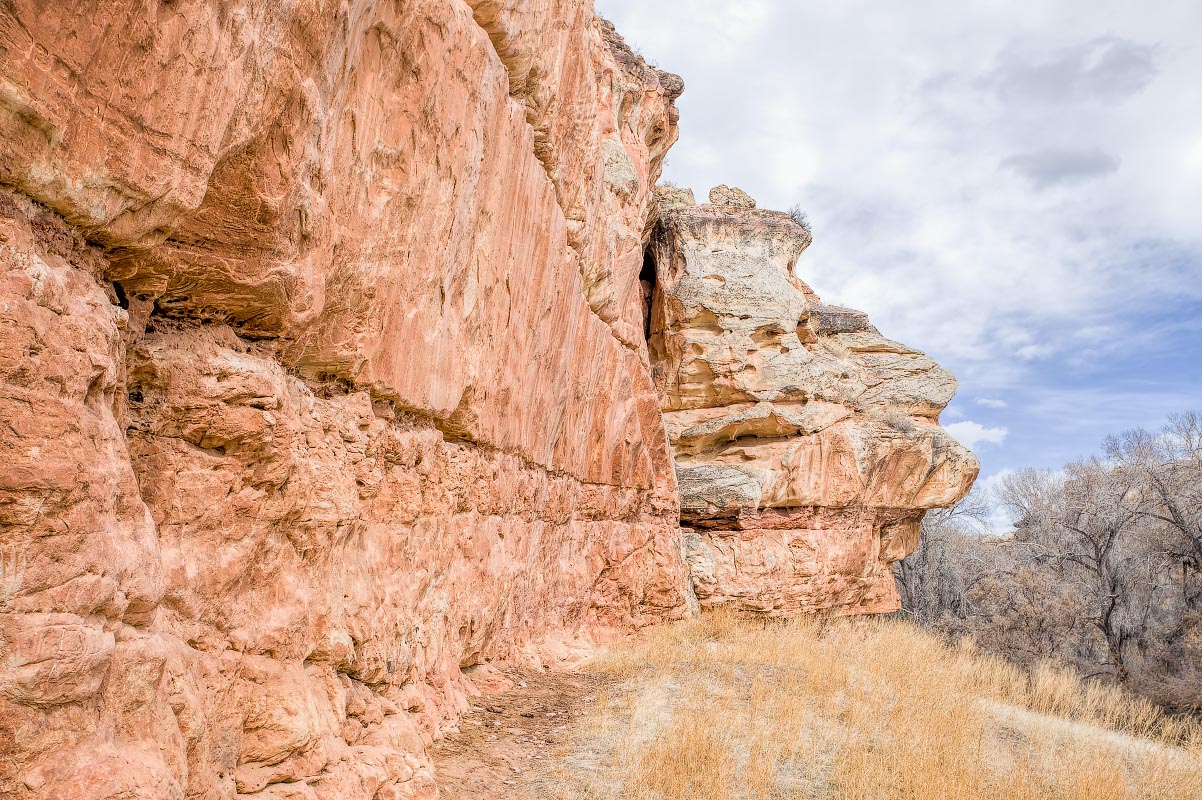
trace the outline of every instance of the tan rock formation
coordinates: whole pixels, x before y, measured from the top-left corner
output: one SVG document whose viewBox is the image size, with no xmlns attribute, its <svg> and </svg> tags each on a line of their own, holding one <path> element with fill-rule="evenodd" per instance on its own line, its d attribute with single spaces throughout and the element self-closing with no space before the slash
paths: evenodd
<svg viewBox="0 0 1202 800">
<path fill-rule="evenodd" d="M 952 505 L 968 491 L 979 469 L 976 459 L 938 426 L 938 414 L 955 393 L 955 378 L 923 354 L 880 335 L 861 312 L 825 305 L 792 271 L 811 239 L 809 231 L 784 213 L 758 210 L 746 193 L 723 186 L 711 191 L 709 205 L 696 205 L 689 191 L 663 187 L 659 193 L 660 216 L 648 254 L 657 276 L 650 323 L 653 370 L 676 463 L 683 524 L 689 525 L 688 555 L 696 593 L 703 606 L 725 603 L 778 614 L 817 608 L 855 613 L 893 611 L 899 604 L 889 565 L 915 548 L 923 510 Z"/>
<path fill-rule="evenodd" d="M 653 183 L 675 134 L 678 79 L 645 66 L 583 0 L 358 0 L 347 4 L 197 0 L 118 7 L 92 0 L 55 4 L 17 0 L 0 8 L 0 241 L 0 797 L 22 798 L 389 798 L 433 795 L 424 746 L 454 721 L 489 659 L 549 663 L 623 630 L 689 613 L 673 473 L 643 339 L 639 274 Z"/>
<path fill-rule="evenodd" d="M 953 501 L 976 468 L 934 423 L 955 382 L 921 354 L 881 338 L 859 313 L 825 307 L 787 272 L 809 235 L 738 190 L 719 186 L 708 208 L 668 196 L 653 253 L 658 291 L 644 261 L 661 161 L 675 139 L 679 78 L 648 67 L 583 0 L 353 0 L 347 3 L 223 0 L 130 4 L 14 0 L 0 6 L 0 796 L 23 800 L 137 798 L 393 799 L 436 795 L 425 751 L 476 695 L 505 683 L 491 663 L 552 664 L 643 625 L 688 615 L 701 598 L 778 611 L 824 606 L 881 611 L 892 603 L 885 564 L 912 546 L 920 509 Z M 645 294 L 654 300 L 654 366 L 646 343 Z M 697 531 L 682 539 L 681 514 Z"/>
</svg>

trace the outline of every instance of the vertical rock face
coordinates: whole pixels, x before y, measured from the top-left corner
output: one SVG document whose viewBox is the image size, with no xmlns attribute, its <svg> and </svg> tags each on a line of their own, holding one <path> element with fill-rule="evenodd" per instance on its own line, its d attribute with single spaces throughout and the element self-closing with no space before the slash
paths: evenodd
<svg viewBox="0 0 1202 800">
<path fill-rule="evenodd" d="M 58 3 L 15 0 L 0 8 L 0 476 L 0 796 L 22 798 L 390 798 L 434 795 L 423 747 L 453 721 L 494 658 L 547 663 L 612 634 L 689 613 L 671 461 L 643 338 L 639 276 L 653 185 L 675 133 L 679 79 L 645 66 L 583 0 L 278 2 Z"/>
<path fill-rule="evenodd" d="M 889 565 L 914 549 L 924 509 L 950 506 L 967 493 L 979 469 L 975 458 L 938 426 L 938 415 L 956 391 L 954 377 L 921 353 L 882 336 L 861 312 L 825 305 L 792 271 L 797 258 L 810 243 L 809 231 L 782 212 L 756 210 L 754 201 L 740 190 L 718 186 L 706 205 L 696 205 L 690 191 L 668 188 L 659 190 L 660 218 L 651 241 L 643 277 L 655 280 L 649 324 L 653 371 L 675 460 L 692 580 L 702 606 L 730 603 L 746 609 L 777 613 L 829 608 L 842 613 L 888 612 L 900 607 Z"/>
<path fill-rule="evenodd" d="M 922 508 L 952 503 L 970 484 L 976 463 L 935 424 L 955 382 L 921 354 L 880 337 L 859 313 L 825 307 L 788 272 L 809 234 L 725 187 L 703 208 L 680 195 L 652 198 L 663 156 L 675 140 L 680 79 L 646 66 L 584 0 L 312 0 L 187 0 L 135 3 L 9 1 L 0 12 L 0 797 L 22 798 L 394 798 L 435 796 L 424 747 L 451 725 L 471 694 L 499 682 L 491 660 L 550 664 L 638 626 L 688 615 L 698 599 L 778 612 L 817 607 L 886 611 L 895 602 L 885 565 L 911 548 Z M 643 254 L 655 214 L 661 217 L 647 264 Z M 650 350 L 644 297 L 653 297 Z"/>
</svg>

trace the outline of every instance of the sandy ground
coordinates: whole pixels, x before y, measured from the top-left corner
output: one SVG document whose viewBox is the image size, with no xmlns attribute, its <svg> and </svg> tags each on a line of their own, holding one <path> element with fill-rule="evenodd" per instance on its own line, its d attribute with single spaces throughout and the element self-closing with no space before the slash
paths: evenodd
<svg viewBox="0 0 1202 800">
<path fill-rule="evenodd" d="M 571 735 L 572 723 L 589 713 L 603 678 L 596 675 L 579 672 L 536 672 L 508 670 L 504 673 L 517 685 L 504 693 L 477 698 L 470 713 L 461 720 L 459 732 L 443 737 L 432 749 L 436 777 L 444 800 L 506 800 L 529 797 L 532 784 L 554 767 Z"/>
</svg>

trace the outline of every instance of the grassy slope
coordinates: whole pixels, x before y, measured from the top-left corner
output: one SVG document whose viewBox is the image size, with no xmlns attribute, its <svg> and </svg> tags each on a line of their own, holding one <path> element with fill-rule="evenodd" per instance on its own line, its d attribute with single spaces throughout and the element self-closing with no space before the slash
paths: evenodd
<svg viewBox="0 0 1202 800">
<path fill-rule="evenodd" d="M 879 619 L 766 622 L 715 613 L 687 623 L 650 629 L 642 638 L 615 647 L 591 664 L 609 688 L 573 731 L 554 771 L 538 779 L 531 797 L 718 800 L 728 798 L 936 799 L 1057 800 L 1140 798 L 1195 800 L 1202 797 L 1202 732 L 1197 725 L 1164 718 L 1153 706 L 1106 687 L 1083 684 L 1071 674 L 1043 667 L 1030 675 L 966 646 L 951 648 L 926 632 L 900 621 Z"/>
</svg>

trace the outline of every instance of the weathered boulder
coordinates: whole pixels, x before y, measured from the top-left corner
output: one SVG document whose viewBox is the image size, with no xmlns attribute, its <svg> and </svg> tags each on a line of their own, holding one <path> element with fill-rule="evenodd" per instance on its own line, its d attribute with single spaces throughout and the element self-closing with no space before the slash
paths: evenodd
<svg viewBox="0 0 1202 800">
<path fill-rule="evenodd" d="M 710 192 L 711 204 L 695 205 L 691 193 L 670 187 L 659 190 L 659 218 L 648 253 L 656 276 L 649 327 L 653 370 L 675 459 L 683 524 L 691 527 L 687 547 L 697 595 L 703 606 L 725 603 L 778 614 L 815 609 L 855 613 L 894 611 L 899 602 L 889 565 L 913 549 L 924 510 L 952 505 L 968 491 L 978 471 L 977 460 L 938 425 L 938 415 L 956 391 L 954 377 L 920 352 L 883 337 L 860 311 L 825 305 L 794 273 L 794 264 L 812 239 L 808 230 L 785 213 L 759 210 L 743 191 L 722 186 Z"/>
<path fill-rule="evenodd" d="M 53 4 L 16 0 L 0 7 L 0 387 L 0 796 L 22 798 L 425 797 L 435 791 L 423 748 L 464 709 L 478 666 L 493 661 L 558 662 L 618 633 L 690 612 L 671 461 L 643 338 L 640 272 L 653 186 L 675 134 L 680 79 L 646 66 L 582 0 L 355 0 L 349 3 L 202 0 L 117 7 L 93 0 Z"/>
</svg>

